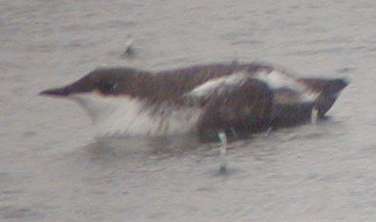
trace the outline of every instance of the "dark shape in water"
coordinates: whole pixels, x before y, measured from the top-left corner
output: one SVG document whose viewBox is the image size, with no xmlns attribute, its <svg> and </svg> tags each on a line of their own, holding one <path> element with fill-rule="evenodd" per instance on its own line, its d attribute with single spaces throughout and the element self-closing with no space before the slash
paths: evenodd
<svg viewBox="0 0 376 222">
<path fill-rule="evenodd" d="M 144 124 L 145 130 L 137 133 L 148 135 L 173 134 L 186 124 L 189 131 L 197 132 L 203 140 L 213 135 L 217 136 L 218 132 L 253 133 L 264 131 L 271 127 L 275 128 L 296 125 L 311 119 L 313 113 L 322 118 L 333 105 L 342 89 L 349 85 L 345 79 L 297 78 L 284 70 L 267 64 L 257 63 L 227 63 L 217 64 L 199 65 L 176 69 L 157 72 L 146 71 L 127 67 L 102 68 L 96 69 L 77 81 L 64 87 L 46 90 L 39 93 L 43 95 L 73 98 L 78 95 L 90 94 L 97 98 L 110 99 L 119 98 L 118 103 L 125 107 L 127 103 L 136 101 L 142 104 L 132 120 L 133 124 L 138 121 L 137 115 L 146 115 L 148 120 L 154 124 Z M 90 102 L 80 98 L 79 102 L 91 115 L 95 119 L 107 119 L 106 115 L 113 115 L 104 107 L 91 98 Z M 196 111 L 189 116 L 174 118 L 177 114 L 192 109 Z M 179 118 L 186 121 L 181 125 L 175 124 Z M 128 111 L 124 111 L 124 115 L 131 115 Z M 132 129 L 126 129 L 125 134 L 132 131 Z M 192 118 L 196 114 L 199 118 Z"/>
</svg>

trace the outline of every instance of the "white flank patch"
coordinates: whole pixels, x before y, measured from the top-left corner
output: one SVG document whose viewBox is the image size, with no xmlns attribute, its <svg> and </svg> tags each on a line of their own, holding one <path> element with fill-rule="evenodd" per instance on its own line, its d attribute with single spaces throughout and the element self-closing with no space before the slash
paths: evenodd
<svg viewBox="0 0 376 222">
<path fill-rule="evenodd" d="M 272 89 L 288 88 L 291 89 L 298 91 L 302 91 L 306 90 L 304 85 L 299 83 L 293 78 L 292 78 L 284 73 L 280 72 L 276 70 L 273 70 L 273 71 L 269 73 L 264 71 L 256 73 L 254 78 L 255 78 L 264 82 Z"/>
<path fill-rule="evenodd" d="M 187 94 L 188 96 L 197 97 L 206 97 L 212 95 L 213 93 L 217 93 L 219 94 L 221 93 L 229 87 L 236 87 L 240 85 L 245 81 L 252 77 L 248 74 L 243 72 L 238 72 L 231 75 L 216 78 L 208 81 L 200 85 Z"/>
<path fill-rule="evenodd" d="M 183 134 L 193 131 L 201 113 L 199 109 L 186 107 L 179 109 L 178 108 L 165 105 L 160 106 L 161 110 L 155 114 L 151 113 L 153 107 L 147 107 L 143 101 L 125 96 L 120 96 L 116 97 L 112 96 L 102 96 L 95 93 L 88 93 L 72 96 L 72 99 L 77 102 L 87 111 L 97 128 L 97 132 L 98 136 L 109 136 L 113 135 L 122 136 L 153 136 L 172 135 Z"/>
<path fill-rule="evenodd" d="M 308 89 L 305 85 L 298 82 L 292 77 L 284 73 L 277 70 L 273 70 L 271 73 L 263 71 L 255 74 L 254 78 L 264 82 L 273 90 L 284 88 L 292 90 L 301 95 L 297 102 L 312 102 L 316 100 L 319 95 L 319 93 L 314 92 Z"/>
<path fill-rule="evenodd" d="M 193 98 L 204 98 L 214 94 L 220 94 L 233 87 L 238 87 L 244 83 L 247 80 L 251 78 L 256 79 L 263 82 L 267 84 L 270 89 L 274 91 L 275 95 L 275 103 L 295 103 L 312 102 L 316 100 L 319 95 L 319 93 L 309 90 L 305 85 L 300 83 L 296 81 L 296 79 L 282 72 L 277 70 L 273 70 L 272 72 L 268 72 L 264 71 L 259 72 L 254 75 L 250 75 L 245 72 L 238 72 L 231 75 L 221 77 L 210 80 L 200 85 L 187 94 L 186 96 Z M 287 98 L 283 95 L 278 95 L 278 89 L 284 89 L 284 88 L 295 92 L 297 96 L 293 97 Z"/>
<path fill-rule="evenodd" d="M 305 92 L 301 94 L 301 98 L 302 102 L 314 102 L 319 96 L 321 94 L 313 91 L 305 91 Z"/>
</svg>

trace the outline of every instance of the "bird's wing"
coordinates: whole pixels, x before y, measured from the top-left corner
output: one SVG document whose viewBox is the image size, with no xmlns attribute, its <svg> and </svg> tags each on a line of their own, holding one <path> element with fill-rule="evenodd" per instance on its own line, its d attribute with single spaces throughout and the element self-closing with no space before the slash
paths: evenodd
<svg viewBox="0 0 376 222">
<path fill-rule="evenodd" d="M 198 127 L 200 131 L 214 131 L 230 129 L 238 129 L 259 130 L 268 126 L 271 116 L 273 101 L 273 92 L 265 82 L 253 78 L 245 72 L 240 72 L 227 76 L 221 77 L 208 81 L 203 84 L 196 87 L 186 95 L 187 99 L 192 103 L 201 106 L 204 111 L 200 119 Z"/>
</svg>

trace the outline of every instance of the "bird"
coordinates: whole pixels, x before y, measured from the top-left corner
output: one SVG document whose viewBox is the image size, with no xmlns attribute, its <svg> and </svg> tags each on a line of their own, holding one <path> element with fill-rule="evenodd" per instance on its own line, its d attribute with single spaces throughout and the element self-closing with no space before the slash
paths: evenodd
<svg viewBox="0 0 376 222">
<path fill-rule="evenodd" d="M 221 142 L 221 156 L 225 159 L 228 136 L 244 132 L 248 135 L 282 127 L 294 126 L 310 121 L 314 123 L 323 118 L 334 103 L 343 89 L 350 83 L 346 78 L 328 78 L 300 77 L 280 66 L 259 62 L 242 63 L 238 62 L 223 63 L 204 64 L 159 71 L 151 71 L 129 67 L 103 67 L 95 69 L 76 81 L 67 85 L 42 91 L 39 95 L 67 98 L 79 104 L 88 114 L 98 130 L 98 135 L 153 136 L 164 136 L 190 133 L 194 133 L 203 141 L 214 139 Z M 221 169 L 227 168 L 224 159 L 221 165 Z"/>
</svg>

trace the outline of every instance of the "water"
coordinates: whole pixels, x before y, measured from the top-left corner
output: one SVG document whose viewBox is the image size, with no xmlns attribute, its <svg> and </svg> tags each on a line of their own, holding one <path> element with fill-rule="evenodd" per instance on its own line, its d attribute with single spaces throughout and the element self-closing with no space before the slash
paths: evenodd
<svg viewBox="0 0 376 222">
<path fill-rule="evenodd" d="M 376 55 L 376 3 L 370 0 L 358 1 L 307 1 L 289 0 L 280 2 L 267 0 L 257 2 L 245 1 L 192 0 L 188 1 L 157 0 L 151 1 L 71 1 L 67 0 L 37 1 L 16 0 L 0 2 L 0 149 L 0 221 L 374 221 L 376 217 L 376 142 L 375 91 L 374 82 L 376 70 L 374 59 Z M 167 138 L 158 140 L 112 139 L 97 142 L 93 138 L 93 128 L 85 114 L 79 107 L 68 101 L 50 99 L 36 96 L 40 90 L 65 84 L 77 79 L 96 67 L 103 65 L 126 65 L 155 70 L 209 62 L 235 60 L 246 61 L 261 60 L 279 64 L 292 69 L 304 76 L 349 77 L 352 82 L 329 113 L 331 120 L 316 126 L 308 125 L 271 133 L 268 137 L 262 135 L 232 144 L 228 157 L 230 172 L 225 176 L 217 175 L 218 153 L 214 146 L 200 146 L 191 138 Z M 134 38 L 135 57 L 126 60 L 121 56 L 129 38 Z"/>
</svg>

